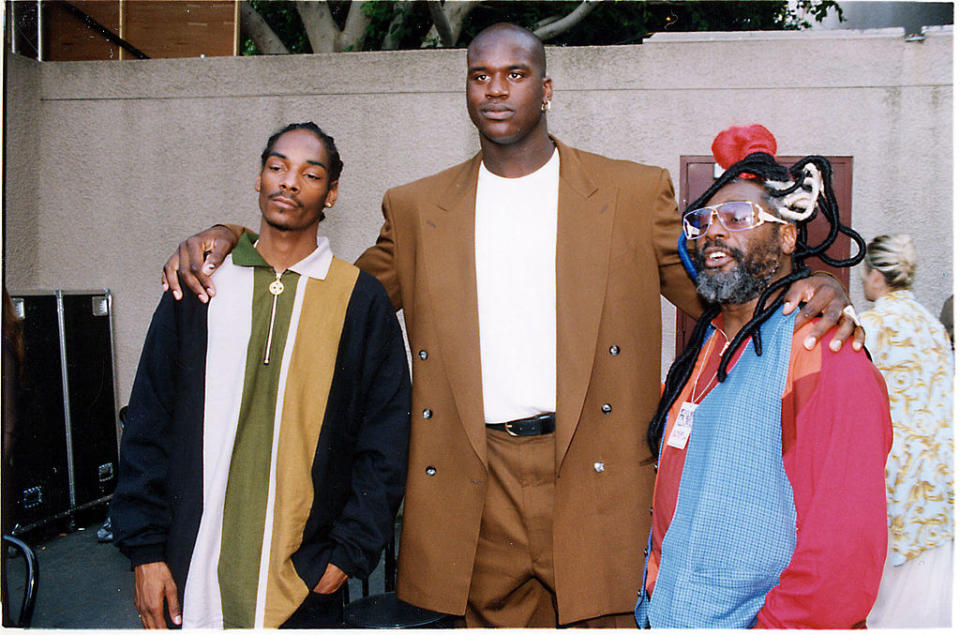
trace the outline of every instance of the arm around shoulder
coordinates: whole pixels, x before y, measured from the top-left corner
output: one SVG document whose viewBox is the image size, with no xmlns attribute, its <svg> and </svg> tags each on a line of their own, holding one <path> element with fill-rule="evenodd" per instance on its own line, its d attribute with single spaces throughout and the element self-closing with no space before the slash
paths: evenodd
<svg viewBox="0 0 960 635">
<path fill-rule="evenodd" d="M 384 220 L 375 244 L 367 249 L 354 263 L 357 267 L 375 277 L 385 289 L 395 310 L 402 308 L 402 301 L 398 275 L 396 270 L 397 262 L 396 228 L 393 219 L 394 214 L 393 189 L 385 193 L 382 203 L 382 212 Z"/>
<path fill-rule="evenodd" d="M 162 284 L 164 290 L 170 290 L 177 301 L 183 297 L 181 286 L 185 286 L 203 302 L 207 302 L 216 292 L 210 276 L 220 265 L 235 246 L 241 235 L 247 230 L 243 226 L 217 224 L 180 242 L 177 250 L 168 260 L 163 269 Z"/>
<path fill-rule="evenodd" d="M 705 307 L 696 293 L 694 284 L 682 263 L 678 249 L 678 241 L 682 233 L 681 215 L 677 207 L 673 185 L 667 170 L 660 169 L 659 182 L 655 196 L 650 202 L 652 217 L 653 243 L 659 268 L 661 294 L 672 303 L 693 318 L 699 318 Z"/>
</svg>

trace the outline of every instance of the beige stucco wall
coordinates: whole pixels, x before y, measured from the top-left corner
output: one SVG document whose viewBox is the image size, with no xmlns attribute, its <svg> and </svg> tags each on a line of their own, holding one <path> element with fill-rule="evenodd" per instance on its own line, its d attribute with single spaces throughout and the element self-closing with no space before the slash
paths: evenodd
<svg viewBox="0 0 960 635">
<path fill-rule="evenodd" d="M 321 227 L 341 256 L 352 259 L 374 241 L 380 224 L 379 201 L 386 188 L 429 174 L 470 156 L 479 147 L 463 101 L 464 51 L 414 51 L 274 57 L 47 63 L 7 57 L 6 283 L 10 289 L 111 287 L 115 295 L 115 326 L 121 404 L 127 400 L 145 330 L 160 292 L 159 268 L 181 238 L 217 221 L 259 222 L 253 184 L 262 147 L 270 132 L 289 121 L 314 120 L 335 136 L 345 162 L 338 204 Z M 676 176 L 681 154 L 706 154 L 718 130 L 735 123 L 763 122 L 778 136 L 781 153 L 854 156 L 853 224 L 868 238 L 883 231 L 910 231 L 917 241 L 921 260 L 916 289 L 921 301 L 936 312 L 952 288 L 952 28 L 929 31 L 925 42 L 905 43 L 901 31 L 659 35 L 639 46 L 548 49 L 548 64 L 556 90 L 549 128 L 567 143 L 612 156 L 665 166 Z M 664 361 L 672 359 L 673 312 L 665 306 Z M 852 295 L 862 309 L 865 305 L 857 283 Z"/>
</svg>

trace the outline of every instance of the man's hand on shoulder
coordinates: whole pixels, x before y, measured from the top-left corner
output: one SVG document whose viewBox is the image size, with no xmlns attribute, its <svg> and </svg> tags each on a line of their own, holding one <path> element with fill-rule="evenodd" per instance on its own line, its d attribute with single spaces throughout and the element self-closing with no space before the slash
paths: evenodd
<svg viewBox="0 0 960 635">
<path fill-rule="evenodd" d="M 163 562 L 154 562 L 136 566 L 134 570 L 135 576 L 135 606 L 145 629 L 162 629 L 167 627 L 163 612 L 165 600 L 167 605 L 171 621 L 177 625 L 181 624 L 180 610 L 177 595 L 177 588 L 167 564 Z"/>
<path fill-rule="evenodd" d="M 789 314 L 801 303 L 806 303 L 796 317 L 795 330 L 799 329 L 808 322 L 819 315 L 823 317 L 811 327 L 810 335 L 803 342 L 804 347 L 810 350 L 835 326 L 839 326 L 828 347 L 834 352 L 839 351 L 846 340 L 853 334 L 852 348 L 859 351 L 863 345 L 865 334 L 864 329 L 850 316 L 852 305 L 842 284 L 832 276 L 818 273 L 807 278 L 796 281 L 791 285 L 785 297 L 783 309 L 784 314 Z M 847 306 L 851 308 L 845 312 Z"/>
<path fill-rule="evenodd" d="M 336 592 L 347 580 L 348 576 L 338 567 L 330 562 L 327 566 L 323 575 L 313 590 L 314 593 L 323 594 L 330 594 Z"/>
<path fill-rule="evenodd" d="M 240 235 L 230 227 L 223 225 L 214 226 L 190 237 L 180 243 L 177 251 L 168 260 L 163 269 L 162 284 L 164 290 L 171 290 L 174 298 L 178 300 L 182 299 L 181 281 L 177 276 L 178 270 L 184 285 L 197 296 L 201 302 L 207 302 L 216 292 L 210 276 L 235 246 Z"/>
</svg>

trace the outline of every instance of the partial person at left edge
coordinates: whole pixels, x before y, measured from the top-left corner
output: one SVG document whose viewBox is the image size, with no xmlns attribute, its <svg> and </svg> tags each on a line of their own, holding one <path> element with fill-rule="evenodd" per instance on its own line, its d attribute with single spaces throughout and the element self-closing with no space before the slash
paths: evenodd
<svg viewBox="0 0 960 635">
<path fill-rule="evenodd" d="M 23 373 L 24 355 L 23 322 L 17 317 L 12 300 L 4 285 L 2 291 L 2 444 L 2 467 L 0 467 L 0 486 L 2 486 L 2 510 L 0 517 L 3 535 L 10 534 L 14 524 L 14 514 L 16 497 L 14 460 L 16 443 L 21 431 L 18 426 L 21 410 L 21 403 L 23 391 Z M 9 611 L 7 576 L 7 550 L 4 544 L 0 561 L 0 587 L 2 587 L 3 627 L 15 627 Z"/>
<path fill-rule="evenodd" d="M 262 217 L 259 235 L 246 233 L 217 275 L 218 295 L 214 302 L 175 302 L 169 292 L 163 295 L 149 328 L 131 395 L 120 453 L 119 478 L 111 509 L 115 543 L 134 565 L 137 610 L 145 627 L 253 628 L 337 626 L 342 618 L 343 585 L 348 576 L 363 577 L 374 568 L 391 533 L 405 483 L 409 429 L 410 379 L 400 328 L 389 299 L 378 280 L 333 255 L 327 239 L 316 234 L 325 210 L 335 204 L 342 163 L 333 140 L 312 122 L 288 125 L 268 139 L 255 185 Z"/>
</svg>

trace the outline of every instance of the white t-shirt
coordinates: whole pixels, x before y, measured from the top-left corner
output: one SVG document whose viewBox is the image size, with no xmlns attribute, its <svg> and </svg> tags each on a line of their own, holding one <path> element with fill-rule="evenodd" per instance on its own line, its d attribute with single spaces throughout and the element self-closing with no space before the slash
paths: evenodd
<svg viewBox="0 0 960 635">
<path fill-rule="evenodd" d="M 559 175 L 559 153 L 555 150 L 550 160 L 535 172 L 519 178 L 505 178 L 492 174 L 480 163 L 476 201 L 475 244 L 483 401 L 485 423 L 498 423 L 556 410 L 556 258 Z"/>
</svg>

